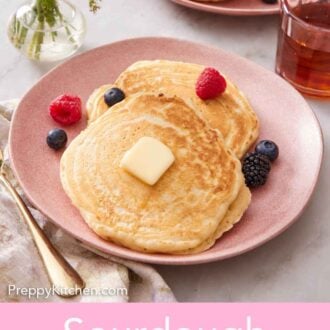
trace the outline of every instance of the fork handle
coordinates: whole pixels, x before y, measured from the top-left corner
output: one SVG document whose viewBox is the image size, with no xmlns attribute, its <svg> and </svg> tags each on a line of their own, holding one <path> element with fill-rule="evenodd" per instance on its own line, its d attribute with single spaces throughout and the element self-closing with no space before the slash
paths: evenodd
<svg viewBox="0 0 330 330">
<path fill-rule="evenodd" d="M 56 293 L 60 296 L 65 297 L 69 297 L 76 296 L 79 289 L 83 289 L 85 286 L 84 282 L 80 276 L 68 262 L 64 258 L 52 244 L 48 238 L 41 229 L 22 199 L 3 173 L 0 176 L 0 182 L 2 182 L 12 196 L 30 230 L 36 246 L 48 274 L 50 280 L 56 289 Z"/>
</svg>

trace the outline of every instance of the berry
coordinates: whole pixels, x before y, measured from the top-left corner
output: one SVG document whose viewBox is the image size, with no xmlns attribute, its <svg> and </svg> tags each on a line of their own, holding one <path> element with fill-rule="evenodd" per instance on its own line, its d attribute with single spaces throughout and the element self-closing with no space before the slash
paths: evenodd
<svg viewBox="0 0 330 330">
<path fill-rule="evenodd" d="M 49 109 L 50 114 L 53 119 L 58 123 L 65 126 L 71 125 L 77 122 L 81 119 L 82 115 L 82 105 L 81 100 L 78 96 L 66 95 L 61 95 L 51 102 Z"/>
<path fill-rule="evenodd" d="M 270 161 L 274 161 L 278 158 L 279 154 L 279 149 L 277 145 L 272 141 L 268 140 L 263 140 L 256 145 L 255 151 L 268 157 Z"/>
<path fill-rule="evenodd" d="M 275 0 L 262 0 L 264 3 L 269 4 L 275 4 L 279 1 Z"/>
<path fill-rule="evenodd" d="M 271 165 L 270 160 L 266 156 L 256 152 L 254 152 L 246 155 L 243 161 L 243 166 L 242 168 L 245 179 L 246 185 L 251 188 L 260 186 L 265 184 L 267 180 L 269 173 L 271 169 Z"/>
<path fill-rule="evenodd" d="M 203 100 L 211 99 L 215 98 L 221 94 L 226 90 L 227 84 L 225 79 L 216 69 L 212 68 L 206 68 L 201 74 L 198 79 L 196 85 L 196 94 Z"/>
<path fill-rule="evenodd" d="M 49 147 L 55 150 L 57 150 L 61 149 L 66 145 L 67 141 L 67 135 L 65 131 L 61 129 L 57 128 L 50 130 L 47 136 L 47 143 Z"/>
<path fill-rule="evenodd" d="M 104 100 L 106 104 L 110 107 L 120 102 L 125 99 L 125 94 L 121 89 L 117 88 L 112 88 L 105 92 L 104 96 Z"/>
</svg>

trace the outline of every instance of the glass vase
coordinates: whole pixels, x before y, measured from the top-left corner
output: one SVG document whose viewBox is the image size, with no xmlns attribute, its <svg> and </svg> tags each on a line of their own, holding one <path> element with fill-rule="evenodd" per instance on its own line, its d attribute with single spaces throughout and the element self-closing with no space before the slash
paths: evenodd
<svg viewBox="0 0 330 330">
<path fill-rule="evenodd" d="M 22 5 L 17 10 L 10 18 L 8 25 L 8 36 L 12 44 L 31 60 L 44 61 L 48 62 L 61 60 L 75 53 L 83 43 L 86 31 L 86 24 L 84 16 L 79 9 L 67 1 L 63 0 L 33 0 Z"/>
</svg>

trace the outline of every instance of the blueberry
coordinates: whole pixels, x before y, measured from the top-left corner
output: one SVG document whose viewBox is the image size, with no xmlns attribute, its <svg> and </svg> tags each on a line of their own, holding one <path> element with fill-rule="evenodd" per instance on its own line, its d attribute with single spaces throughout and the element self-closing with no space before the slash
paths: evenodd
<svg viewBox="0 0 330 330">
<path fill-rule="evenodd" d="M 47 143 L 49 147 L 55 150 L 57 150 L 61 149 L 66 145 L 67 141 L 67 135 L 65 131 L 61 129 L 57 128 L 50 130 L 47 136 Z"/>
<path fill-rule="evenodd" d="M 117 88 L 112 88 L 105 92 L 104 96 L 104 100 L 106 104 L 110 107 L 120 102 L 125 99 L 125 95 L 123 91 L 121 89 Z"/>
<path fill-rule="evenodd" d="M 279 1 L 275 0 L 262 0 L 264 3 L 269 4 L 275 4 Z"/>
<path fill-rule="evenodd" d="M 278 158 L 279 154 L 279 149 L 277 145 L 272 141 L 268 140 L 263 140 L 257 144 L 255 151 L 268 157 L 270 161 L 274 161 Z"/>
</svg>

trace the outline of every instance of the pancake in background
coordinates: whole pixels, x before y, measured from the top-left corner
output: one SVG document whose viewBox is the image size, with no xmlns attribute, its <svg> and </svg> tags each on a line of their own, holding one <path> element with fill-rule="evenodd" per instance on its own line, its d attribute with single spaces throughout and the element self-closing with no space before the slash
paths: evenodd
<svg viewBox="0 0 330 330">
<path fill-rule="evenodd" d="M 250 202 L 249 192 L 244 183 L 240 162 L 224 145 L 217 131 L 210 129 L 182 99 L 175 97 L 169 97 L 150 94 L 135 94 L 116 105 L 94 122 L 74 140 L 65 152 L 61 161 L 61 178 L 64 189 L 89 226 L 101 237 L 135 250 L 151 253 L 160 253 L 183 254 L 200 252 L 209 248 L 222 233 L 228 230 L 240 219 Z M 147 185 L 120 168 L 119 164 L 125 153 L 143 136 L 149 136 L 158 139 L 171 149 L 175 157 L 175 162 L 154 186 Z"/>
<path fill-rule="evenodd" d="M 112 85 L 108 84 L 109 85 L 103 85 L 100 87 L 94 90 L 93 92 L 90 96 L 87 102 L 86 107 L 88 118 L 88 123 L 93 122 L 105 112 L 109 109 L 109 106 L 105 103 L 104 98 L 104 92 L 116 86 Z"/>
<path fill-rule="evenodd" d="M 195 93 L 195 85 L 198 78 L 205 67 L 197 64 L 193 64 L 163 60 L 158 60 L 154 61 L 143 61 L 137 62 L 131 66 L 121 74 L 115 83 L 116 87 L 120 88 L 128 95 L 141 92 L 164 93 L 167 95 L 177 96 L 184 99 L 211 127 L 220 131 L 225 141 L 225 144 L 241 159 L 247 151 L 256 140 L 259 133 L 259 123 L 256 115 L 243 93 L 226 78 L 227 84 L 227 88 L 225 93 L 214 99 L 205 101 L 201 100 Z M 95 108 L 88 111 L 92 122 L 96 116 L 94 114 L 100 115 L 107 111 L 107 107 L 98 106 L 96 102 L 97 111 Z M 101 103 L 104 102 L 101 89 L 98 94 Z"/>
</svg>

